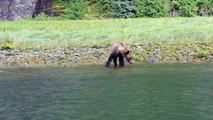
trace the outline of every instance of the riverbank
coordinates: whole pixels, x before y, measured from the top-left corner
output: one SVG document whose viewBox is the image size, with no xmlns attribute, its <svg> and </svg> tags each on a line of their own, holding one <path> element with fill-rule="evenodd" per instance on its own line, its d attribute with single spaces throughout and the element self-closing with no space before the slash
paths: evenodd
<svg viewBox="0 0 213 120">
<path fill-rule="evenodd" d="M 42 65 L 63 65 L 68 66 L 81 64 L 104 64 L 107 60 L 111 50 L 110 51 L 111 45 L 106 45 L 104 46 L 98 46 L 78 48 L 66 49 L 54 49 L 48 50 L 42 49 L 44 50 L 28 49 L 30 48 L 24 49 L 7 49 L 9 50 L 4 49 L 0 51 L 0 65 L 17 66 Z M 194 63 L 213 62 L 213 42 L 209 42 L 207 43 L 177 43 L 173 44 L 169 43 L 143 43 L 127 44 L 127 47 L 132 51 L 133 61 L 135 63 Z"/>
<path fill-rule="evenodd" d="M 166 43 L 164 42 L 173 43 L 189 43 L 208 42 L 213 41 L 213 17 L 192 17 L 190 18 L 149 18 L 127 19 L 121 19 L 99 20 L 80 20 L 58 21 L 37 21 L 23 20 L 12 22 L 0 22 L 0 48 L 11 47 L 9 48 L 23 49 L 27 48 L 38 49 L 54 49 L 81 48 L 104 45 L 110 45 L 118 41 L 128 44 L 143 43 Z"/>
<path fill-rule="evenodd" d="M 53 21 L 37 21 L 23 20 L 12 22 L 0 22 L 0 65 L 10 65 L 20 66 L 39 65 L 64 65 L 89 64 L 103 64 L 106 62 L 111 51 L 110 49 L 112 44 L 116 42 L 122 42 L 132 51 L 133 61 L 137 63 L 189 63 L 212 62 L 213 56 L 213 17 L 193 17 L 191 18 L 155 18 L 121 19 L 99 20 Z"/>
</svg>

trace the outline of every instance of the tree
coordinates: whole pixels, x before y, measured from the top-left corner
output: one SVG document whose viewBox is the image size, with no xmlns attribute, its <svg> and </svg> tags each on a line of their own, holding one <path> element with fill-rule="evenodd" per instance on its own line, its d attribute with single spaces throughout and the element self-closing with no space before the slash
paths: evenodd
<svg viewBox="0 0 213 120">
<path fill-rule="evenodd" d="M 162 17 L 169 16 L 170 9 L 169 2 L 171 1 L 167 0 L 137 0 L 136 5 L 137 11 L 136 16 L 139 17 Z"/>
<path fill-rule="evenodd" d="M 198 15 L 203 16 L 209 16 L 213 14 L 213 0 L 198 0 Z"/>
<path fill-rule="evenodd" d="M 135 16 L 136 10 L 135 4 L 136 0 L 112 0 L 112 4 L 111 13 L 112 16 L 118 18 L 131 18 Z"/>
<path fill-rule="evenodd" d="M 63 10 L 63 14 L 61 15 L 63 18 L 72 19 L 84 19 L 84 18 L 87 13 L 87 4 L 85 0 L 58 0 L 58 2 L 59 2 L 66 8 Z"/>
<path fill-rule="evenodd" d="M 197 6 L 197 0 L 171 0 L 172 4 L 172 12 L 177 11 L 178 11 L 179 15 L 185 17 L 189 17 L 196 16 L 197 14 L 198 7 Z"/>
</svg>

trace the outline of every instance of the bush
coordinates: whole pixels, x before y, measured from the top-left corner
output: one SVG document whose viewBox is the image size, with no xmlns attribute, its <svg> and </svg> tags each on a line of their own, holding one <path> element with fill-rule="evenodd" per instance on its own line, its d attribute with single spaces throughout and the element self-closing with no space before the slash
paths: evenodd
<svg viewBox="0 0 213 120">
<path fill-rule="evenodd" d="M 198 58 L 204 58 L 208 57 L 209 53 L 209 52 L 205 50 L 203 50 L 199 51 L 199 53 L 197 55 Z"/>
<path fill-rule="evenodd" d="M 170 7 L 169 5 L 170 1 L 168 0 L 137 0 L 136 5 L 137 11 L 136 16 L 139 17 L 163 17 L 168 16 L 170 11 Z"/>
<path fill-rule="evenodd" d="M 70 19 L 83 19 L 87 13 L 87 5 L 85 1 L 83 0 L 74 0 L 71 2 L 64 3 L 65 8 L 64 11 L 64 15 L 63 13 L 62 17 Z"/>
<path fill-rule="evenodd" d="M 213 15 L 213 0 L 198 0 L 198 15 L 203 16 L 208 16 Z"/>
<path fill-rule="evenodd" d="M 33 19 L 39 21 L 44 21 L 49 20 L 49 18 L 46 14 L 42 12 L 42 13 L 39 14 Z"/>
<path fill-rule="evenodd" d="M 111 12 L 112 5 L 112 1 L 110 0 L 94 0 L 97 1 L 96 3 L 98 7 L 99 10 L 99 14 L 102 16 L 109 16 Z"/>
<path fill-rule="evenodd" d="M 57 4 L 57 6 L 54 6 L 54 9 L 57 15 L 58 13 L 62 18 L 69 19 L 84 19 L 87 13 L 87 4 L 86 0 L 54 0 L 54 4 Z"/>
<path fill-rule="evenodd" d="M 111 15 L 116 18 L 131 18 L 135 16 L 136 10 L 135 4 L 135 0 L 112 0 L 112 4 L 111 4 L 112 6 L 111 11 Z"/>
<path fill-rule="evenodd" d="M 176 12 L 177 10 L 179 14 L 179 15 L 185 17 L 192 17 L 197 15 L 197 11 L 198 9 L 197 4 L 197 0 L 172 0 L 172 13 Z"/>
<path fill-rule="evenodd" d="M 0 40 L 0 49 L 14 49 L 15 47 L 13 43 L 13 40 L 8 37 L 10 36 L 6 36 L 5 38 Z"/>
<path fill-rule="evenodd" d="M 3 44 L 0 46 L 1 49 L 14 49 L 15 47 L 13 43 L 8 42 Z"/>
</svg>

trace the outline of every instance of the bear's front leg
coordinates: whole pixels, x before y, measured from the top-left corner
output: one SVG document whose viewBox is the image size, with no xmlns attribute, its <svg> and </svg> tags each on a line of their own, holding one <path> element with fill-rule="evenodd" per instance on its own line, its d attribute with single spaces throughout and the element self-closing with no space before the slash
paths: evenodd
<svg viewBox="0 0 213 120">
<path fill-rule="evenodd" d="M 124 58 L 122 54 L 119 54 L 119 66 L 124 66 Z"/>
<path fill-rule="evenodd" d="M 113 59 L 114 63 L 115 68 L 117 65 L 117 56 Z"/>
</svg>

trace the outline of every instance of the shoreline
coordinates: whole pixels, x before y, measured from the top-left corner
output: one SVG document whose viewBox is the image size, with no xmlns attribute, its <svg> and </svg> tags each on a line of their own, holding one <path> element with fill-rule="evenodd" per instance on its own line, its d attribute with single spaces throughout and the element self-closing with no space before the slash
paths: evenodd
<svg viewBox="0 0 213 120">
<path fill-rule="evenodd" d="M 43 50 L 37 50 L 28 48 L 26 49 L 4 49 L 0 50 L 0 65 L 7 66 L 21 66 L 56 65 L 72 66 L 79 65 L 93 64 L 104 65 L 107 60 L 109 55 L 111 51 L 111 46 L 107 45 L 101 46 L 96 45 L 92 47 L 74 48 L 70 49 L 66 48 L 57 49 Z M 139 44 L 141 43 L 129 44 L 126 45 L 128 49 L 132 52 L 133 63 L 156 63 L 154 64 L 163 63 L 213 63 L 213 42 L 210 42 L 205 43 L 173 43 L 175 44 L 169 43 L 162 44 L 160 43 L 147 43 Z"/>
</svg>

